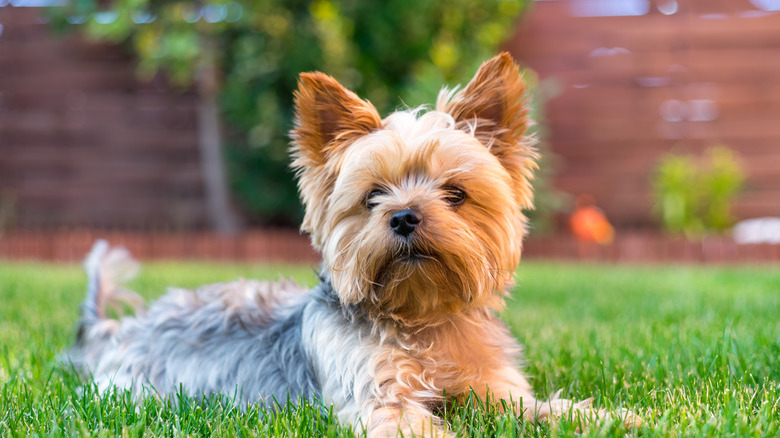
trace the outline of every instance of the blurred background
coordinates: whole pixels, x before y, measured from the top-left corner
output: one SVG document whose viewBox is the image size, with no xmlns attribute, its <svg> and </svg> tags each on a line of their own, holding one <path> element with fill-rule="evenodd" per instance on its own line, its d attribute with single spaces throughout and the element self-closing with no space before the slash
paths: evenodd
<svg viewBox="0 0 780 438">
<path fill-rule="evenodd" d="M 780 261 L 780 63 L 780 0 L 452 0 L 367 2 L 356 0 L 285 1 L 281 0 L 0 0 L 0 257 L 78 260 L 98 235 L 127 245 L 142 258 L 194 257 L 236 259 L 317 260 L 306 239 L 296 232 L 302 214 L 286 151 L 292 116 L 292 92 L 299 72 L 321 69 L 374 103 L 383 114 L 401 107 L 432 103 L 441 86 L 468 82 L 479 64 L 501 50 L 508 50 L 526 71 L 542 158 L 530 238 L 526 244 L 526 256 L 591 260 Z"/>
</svg>

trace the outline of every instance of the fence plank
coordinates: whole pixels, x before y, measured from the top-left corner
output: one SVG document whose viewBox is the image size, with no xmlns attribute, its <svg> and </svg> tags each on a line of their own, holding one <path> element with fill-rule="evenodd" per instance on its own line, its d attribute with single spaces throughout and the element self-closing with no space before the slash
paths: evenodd
<svg viewBox="0 0 780 438">
<path fill-rule="evenodd" d="M 205 212 L 197 144 L 197 101 L 193 92 L 177 93 L 159 79 L 147 84 L 136 79 L 134 60 L 119 46 L 85 41 L 76 34 L 66 37 L 55 36 L 40 18 L 45 11 L 39 8 L 2 7 L 3 31 L 0 37 L 0 210 L 14 204 L 11 222 L 18 227 L 57 226 L 83 226 L 141 228 L 154 226 L 169 229 L 197 229 L 205 226 Z"/>
</svg>

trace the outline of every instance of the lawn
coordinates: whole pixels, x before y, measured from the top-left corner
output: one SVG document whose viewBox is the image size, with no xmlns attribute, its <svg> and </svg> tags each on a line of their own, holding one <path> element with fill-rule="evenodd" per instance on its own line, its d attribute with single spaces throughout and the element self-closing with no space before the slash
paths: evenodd
<svg viewBox="0 0 780 438">
<path fill-rule="evenodd" d="M 561 388 L 563 397 L 578 399 L 593 397 L 597 407 L 628 407 L 646 420 L 638 436 L 780 436 L 780 271 L 776 268 L 638 267 L 526 263 L 520 268 L 518 285 L 503 317 L 526 347 L 527 371 L 537 392 L 547 395 Z M 99 396 L 57 361 L 57 355 L 71 343 L 80 300 L 84 293 L 85 279 L 78 266 L 4 263 L 0 267 L 0 436 L 185 436 L 337 436 L 353 432 L 339 425 L 326 410 L 308 406 L 269 415 L 256 408 L 240 411 L 227 400 L 182 400 L 176 404 L 151 398 L 135 403 L 122 392 Z M 312 267 L 156 263 L 147 265 L 132 286 L 150 298 L 162 293 L 166 285 L 190 287 L 206 282 L 229 280 L 237 277 L 278 278 L 280 272 L 310 285 L 315 281 Z M 574 436 L 576 424 L 563 420 L 551 425 L 526 422 L 498 413 L 491 405 L 477 410 L 457 405 L 444 413 L 453 428 L 473 436 Z M 621 426 L 607 424 L 586 429 L 585 436 L 613 436 L 625 433 Z"/>
</svg>

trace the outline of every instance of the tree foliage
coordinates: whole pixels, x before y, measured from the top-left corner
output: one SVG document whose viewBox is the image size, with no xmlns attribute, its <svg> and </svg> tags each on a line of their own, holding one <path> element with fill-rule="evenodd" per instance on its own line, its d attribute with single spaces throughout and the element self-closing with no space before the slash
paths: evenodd
<svg viewBox="0 0 780 438">
<path fill-rule="evenodd" d="M 481 61 L 490 57 L 507 37 L 524 4 L 524 0 L 432 0 L 422 1 L 392 0 L 371 2 L 362 0 L 213 0 L 206 2 L 187 0 L 73 0 L 58 13 L 69 22 L 80 24 L 87 34 L 98 39 L 127 42 L 137 55 L 139 73 L 146 77 L 162 70 L 176 83 L 187 85 L 192 81 L 206 40 L 215 42 L 221 55 L 221 108 L 228 135 L 227 159 L 233 192 L 255 223 L 297 223 L 301 213 L 286 151 L 292 116 L 292 96 L 299 72 L 320 70 L 332 75 L 345 85 L 371 101 L 384 113 L 400 105 L 414 106 L 432 102 L 442 84 L 465 83 Z"/>
</svg>

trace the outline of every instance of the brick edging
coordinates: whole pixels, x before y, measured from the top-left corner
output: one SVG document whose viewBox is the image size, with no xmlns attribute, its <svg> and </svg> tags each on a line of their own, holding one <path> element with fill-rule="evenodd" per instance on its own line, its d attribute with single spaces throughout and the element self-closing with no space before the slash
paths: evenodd
<svg viewBox="0 0 780 438">
<path fill-rule="evenodd" d="M 629 233 L 616 236 L 615 241 L 608 245 L 601 245 L 579 242 L 569 237 L 531 238 L 525 244 L 524 257 L 528 259 L 540 259 L 632 263 L 677 263 L 700 264 L 765 263 L 780 263 L 780 244 L 739 244 L 729 237 L 711 237 L 700 240 L 690 240 L 680 237 L 674 237 L 651 233 Z"/>
<path fill-rule="evenodd" d="M 248 232 L 227 236 L 210 233 L 156 233 L 83 230 L 71 231 L 17 231 L 0 235 L 0 258 L 34 260 L 72 262 L 81 260 L 86 254 L 97 239 L 106 239 L 110 244 L 127 247 L 138 260 L 177 259 L 192 260 L 259 261 L 297 263 L 311 263 L 320 261 L 319 254 L 311 247 L 308 237 L 293 230 L 283 229 L 268 229 Z"/>
<path fill-rule="evenodd" d="M 80 230 L 35 231 L 23 230 L 0 234 L 0 259 L 75 262 L 82 260 L 96 239 L 103 238 L 113 244 L 125 246 L 140 260 L 180 259 L 191 260 L 252 261 L 297 263 L 318 263 L 321 257 L 310 245 L 308 236 L 289 229 L 264 229 L 248 231 L 230 237 L 206 232 L 169 233 Z M 635 263 L 780 263 L 780 245 L 741 245 L 726 237 L 710 238 L 696 241 L 650 233 L 627 233 L 618 235 L 612 244 L 604 246 L 579 242 L 567 236 L 529 238 L 524 244 L 524 259 Z"/>
</svg>

